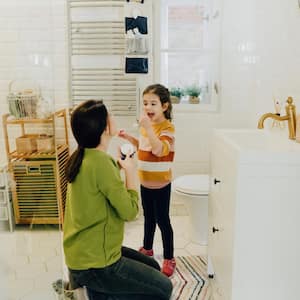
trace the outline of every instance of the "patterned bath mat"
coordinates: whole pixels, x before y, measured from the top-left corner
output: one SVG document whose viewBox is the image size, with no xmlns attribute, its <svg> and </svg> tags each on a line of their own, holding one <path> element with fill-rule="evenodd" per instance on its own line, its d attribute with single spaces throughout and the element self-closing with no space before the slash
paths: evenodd
<svg viewBox="0 0 300 300">
<path fill-rule="evenodd" d="M 180 256 L 176 258 L 176 270 L 173 275 L 171 279 L 173 284 L 173 292 L 171 300 L 209 300 L 211 297 L 211 289 L 208 278 L 207 273 L 207 262 L 202 257 L 198 256 Z"/>
</svg>

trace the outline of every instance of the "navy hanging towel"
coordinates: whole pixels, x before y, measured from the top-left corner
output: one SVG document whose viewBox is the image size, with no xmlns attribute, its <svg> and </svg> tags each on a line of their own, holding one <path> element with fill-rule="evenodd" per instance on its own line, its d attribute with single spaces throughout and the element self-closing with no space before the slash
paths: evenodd
<svg viewBox="0 0 300 300">
<path fill-rule="evenodd" d="M 126 17 L 125 18 L 125 32 L 126 32 L 135 28 L 137 28 L 141 34 L 146 34 L 148 33 L 147 22 L 147 17 L 139 16 L 136 17 L 138 18 Z"/>
<path fill-rule="evenodd" d="M 125 73 L 148 73 L 148 59 L 146 58 L 132 58 L 126 57 L 125 66 Z"/>
</svg>

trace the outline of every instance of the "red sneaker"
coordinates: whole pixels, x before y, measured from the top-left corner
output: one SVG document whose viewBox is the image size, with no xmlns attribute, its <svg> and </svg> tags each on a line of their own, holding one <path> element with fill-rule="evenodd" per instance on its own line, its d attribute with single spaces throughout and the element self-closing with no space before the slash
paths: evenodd
<svg viewBox="0 0 300 300">
<path fill-rule="evenodd" d="M 153 249 L 148 250 L 142 247 L 139 249 L 139 252 L 144 254 L 145 255 L 152 257 L 154 254 Z"/>
<path fill-rule="evenodd" d="M 174 272 L 176 267 L 176 263 L 175 258 L 171 258 L 173 259 L 168 260 L 170 259 L 164 259 L 163 264 L 163 266 L 161 272 L 165 274 L 165 275 L 169 277 L 173 275 Z"/>
</svg>

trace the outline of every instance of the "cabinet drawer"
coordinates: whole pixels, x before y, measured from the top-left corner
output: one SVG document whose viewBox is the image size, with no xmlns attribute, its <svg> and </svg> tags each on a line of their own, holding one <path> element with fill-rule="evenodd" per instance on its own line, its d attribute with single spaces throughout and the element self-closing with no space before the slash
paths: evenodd
<svg viewBox="0 0 300 300">
<path fill-rule="evenodd" d="M 233 227 L 233 214 L 228 211 L 224 210 L 221 205 L 215 203 L 214 199 L 210 202 L 209 211 L 209 235 L 208 252 L 211 258 L 215 274 L 216 280 L 218 277 L 219 286 L 228 294 L 230 294 L 231 287 L 232 283 L 233 261 L 233 234 L 234 236 Z M 225 296 L 221 296 L 220 299 L 225 300 Z"/>
<path fill-rule="evenodd" d="M 231 214 L 233 213 L 235 205 L 236 190 L 237 166 L 236 159 L 230 155 L 222 148 L 219 147 L 212 150 L 211 161 L 211 177 L 212 177 L 210 194 L 213 202 L 213 206 L 218 206 L 220 210 L 227 214 L 227 212 Z"/>
<path fill-rule="evenodd" d="M 8 219 L 8 210 L 6 206 L 0 206 L 0 220 L 3 221 L 9 220 Z"/>
</svg>

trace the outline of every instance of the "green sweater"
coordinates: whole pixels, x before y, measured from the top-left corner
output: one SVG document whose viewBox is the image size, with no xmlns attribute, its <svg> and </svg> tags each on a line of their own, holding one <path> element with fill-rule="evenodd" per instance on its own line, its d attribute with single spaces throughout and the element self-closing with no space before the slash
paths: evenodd
<svg viewBox="0 0 300 300">
<path fill-rule="evenodd" d="M 137 191 L 131 190 L 127 190 L 121 178 L 119 167 L 113 158 L 106 153 L 95 149 L 85 149 L 84 157 L 78 174 L 73 182 L 68 184 L 63 233 L 63 244 L 65 257 L 67 266 L 71 269 L 78 270 L 83 270 L 91 268 L 102 268 L 110 265 L 117 261 L 121 256 L 121 248 L 123 240 L 124 230 L 124 222 L 134 219 L 138 212 L 138 195 Z"/>
</svg>

